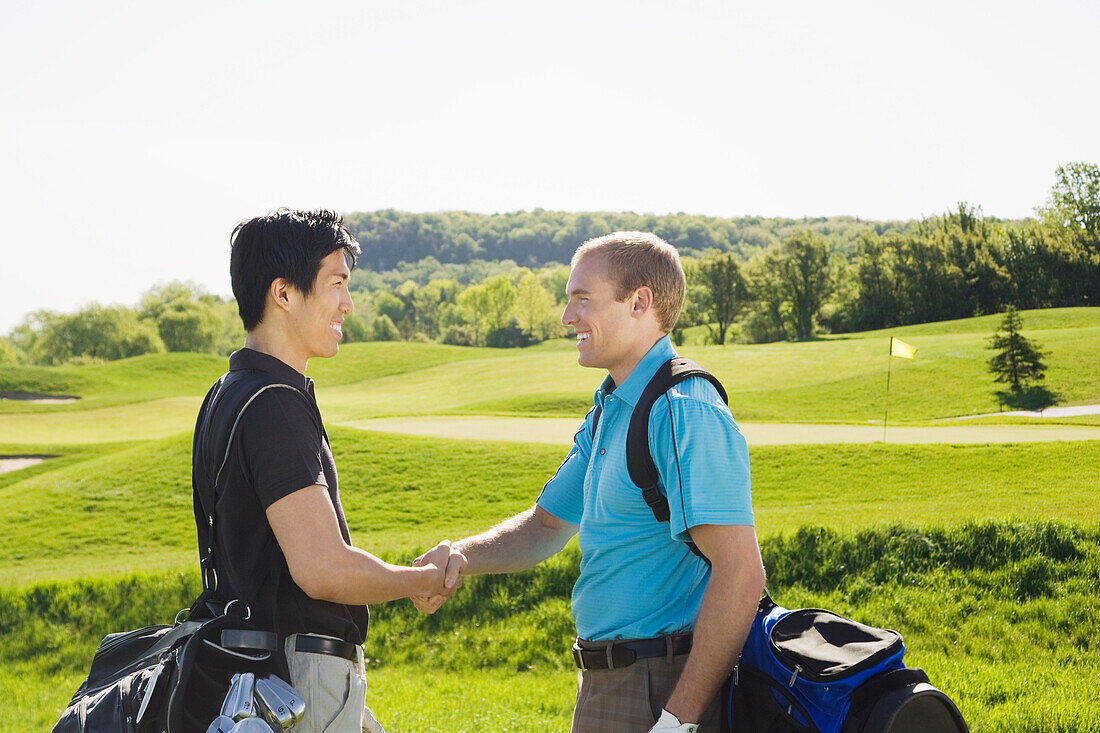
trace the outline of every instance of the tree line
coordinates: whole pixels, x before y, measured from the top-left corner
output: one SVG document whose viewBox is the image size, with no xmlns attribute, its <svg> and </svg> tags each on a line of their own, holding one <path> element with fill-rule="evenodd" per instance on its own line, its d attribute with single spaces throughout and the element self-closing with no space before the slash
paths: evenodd
<svg viewBox="0 0 1100 733">
<path fill-rule="evenodd" d="M 681 214 L 662 216 L 614 213 L 523 212 L 495 215 L 455 212 L 415 214 L 390 210 L 349 214 L 345 219 L 364 251 L 350 283 L 357 310 L 345 323 L 345 340 L 416 340 L 480 346 L 522 346 L 565 334 L 559 321 L 571 253 L 583 240 L 625 228 L 652 231 L 680 249 L 689 283 L 685 309 L 673 338 L 694 326 L 704 327 L 710 343 L 804 340 L 822 332 L 839 333 L 944 320 L 1018 309 L 1100 305 L 1100 167 L 1074 162 L 1058 168 L 1049 198 L 1030 220 L 1006 221 L 984 216 L 980 208 L 964 203 L 945 214 L 907 222 L 868 222 L 849 217 L 809 219 L 716 218 Z M 0 341 L 0 362 L 49 364 L 112 359 L 159 351 L 229 352 L 244 340 L 234 303 L 187 283 L 170 283 L 152 288 L 135 308 L 93 305 L 71 315 L 39 310 Z"/>
</svg>

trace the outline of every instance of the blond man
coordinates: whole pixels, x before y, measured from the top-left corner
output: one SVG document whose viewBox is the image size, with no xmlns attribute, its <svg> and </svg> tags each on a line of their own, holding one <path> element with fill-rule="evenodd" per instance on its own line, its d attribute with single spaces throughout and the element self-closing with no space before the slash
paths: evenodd
<svg viewBox="0 0 1100 733">
<path fill-rule="evenodd" d="M 717 390 L 708 380 L 695 376 L 674 386 L 655 401 L 650 414 L 648 444 L 658 475 L 658 487 L 669 503 L 669 522 L 658 522 L 628 474 L 625 454 L 627 429 L 635 404 L 658 368 L 677 355 L 669 338 L 685 299 L 685 278 L 676 250 L 654 235 L 638 232 L 618 232 L 583 243 L 573 257 L 562 321 L 576 332 L 579 365 L 608 371 L 573 447 L 532 508 L 484 532 L 456 543 L 451 560 L 467 574 L 513 572 L 528 569 L 561 550 L 578 533 L 582 560 L 571 603 L 578 636 L 573 652 L 580 670 L 572 733 L 644 733 L 648 731 L 718 731 L 718 693 L 744 643 L 764 582 L 751 505 L 748 456 L 745 441 Z M 445 599 L 414 599 L 421 611 L 434 611 Z M 706 559 L 691 551 L 690 541 Z"/>
</svg>

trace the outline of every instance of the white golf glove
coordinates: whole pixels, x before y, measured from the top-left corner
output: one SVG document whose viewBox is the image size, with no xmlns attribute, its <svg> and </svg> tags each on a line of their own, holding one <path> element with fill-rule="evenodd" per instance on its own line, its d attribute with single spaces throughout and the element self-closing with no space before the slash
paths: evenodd
<svg viewBox="0 0 1100 733">
<path fill-rule="evenodd" d="M 662 710 L 662 715 L 656 723 L 651 729 L 650 733 L 664 732 L 685 733 L 696 733 L 698 730 L 698 723 L 681 723 L 677 717 L 666 710 Z"/>
</svg>

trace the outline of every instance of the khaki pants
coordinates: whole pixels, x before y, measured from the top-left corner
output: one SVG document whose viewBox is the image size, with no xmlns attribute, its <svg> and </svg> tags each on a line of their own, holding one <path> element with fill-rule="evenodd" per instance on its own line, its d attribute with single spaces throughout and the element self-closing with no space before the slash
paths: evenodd
<svg viewBox="0 0 1100 733">
<path fill-rule="evenodd" d="M 684 654 L 672 658 L 671 662 L 665 657 L 640 659 L 630 666 L 611 670 L 587 670 L 579 672 L 577 700 L 570 733 L 647 733 L 659 717 L 682 672 L 689 655 Z M 719 733 L 719 700 L 715 699 L 708 708 L 700 722 L 699 733 Z"/>
<path fill-rule="evenodd" d="M 366 686 L 362 648 L 357 646 L 357 658 L 355 662 L 336 656 L 295 651 L 294 646 L 296 636 L 292 635 L 285 641 L 285 650 L 291 675 L 291 683 L 301 696 L 305 705 L 305 716 L 294 728 L 295 733 L 355 733 L 381 731 L 373 717 L 365 707 Z"/>
</svg>

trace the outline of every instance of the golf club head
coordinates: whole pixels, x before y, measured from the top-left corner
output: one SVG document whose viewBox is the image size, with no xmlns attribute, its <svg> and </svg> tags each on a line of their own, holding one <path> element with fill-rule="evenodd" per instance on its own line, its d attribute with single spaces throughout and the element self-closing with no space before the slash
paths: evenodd
<svg viewBox="0 0 1100 733">
<path fill-rule="evenodd" d="M 234 675 L 232 682 L 221 709 L 221 715 L 229 718 L 238 723 L 244 719 L 256 717 L 257 713 L 255 707 L 254 697 L 255 677 L 253 673 L 245 673 L 238 675 Z"/>
<path fill-rule="evenodd" d="M 230 718 L 224 715 L 219 715 L 210 725 L 205 733 L 228 733 L 235 727 L 235 722 Z"/>
<path fill-rule="evenodd" d="M 305 712 L 305 706 L 301 696 L 294 688 L 277 676 L 269 676 L 255 681 L 255 697 L 258 703 L 260 715 L 273 725 L 285 730 L 293 728 L 302 718 Z"/>
<path fill-rule="evenodd" d="M 229 733 L 276 733 L 267 722 L 260 718 L 256 717 L 244 718 L 233 726 Z"/>
</svg>

